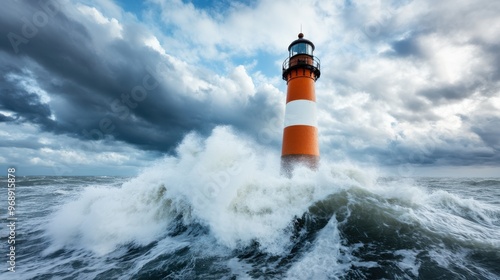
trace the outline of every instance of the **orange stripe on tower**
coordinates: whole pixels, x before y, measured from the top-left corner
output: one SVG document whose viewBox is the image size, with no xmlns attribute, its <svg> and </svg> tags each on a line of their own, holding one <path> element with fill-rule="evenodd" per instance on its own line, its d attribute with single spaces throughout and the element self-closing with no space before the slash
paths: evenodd
<svg viewBox="0 0 500 280">
<path fill-rule="evenodd" d="M 319 148 L 317 144 L 317 128 L 312 126 L 302 125 L 296 125 L 292 126 L 285 127 L 284 132 L 284 139 L 282 147 L 282 155 L 288 155 L 297 154 L 319 156 Z"/>
<path fill-rule="evenodd" d="M 303 164 L 313 169 L 317 168 L 319 161 L 319 154 L 315 89 L 315 82 L 320 76 L 320 69 L 319 59 L 313 56 L 314 44 L 310 41 L 302 38 L 304 34 L 300 33 L 299 38 L 290 44 L 289 49 L 289 57 L 283 62 L 283 79 L 287 81 L 287 92 L 285 118 L 285 126 L 283 135 L 281 168 L 283 173 L 290 177 L 296 164 Z"/>
<path fill-rule="evenodd" d="M 287 94 L 287 98 L 286 103 L 296 100 L 303 99 L 310 100 L 316 102 L 314 79 L 310 78 L 309 72 L 305 76 L 305 78 L 299 78 L 295 75 L 288 81 Z"/>
</svg>

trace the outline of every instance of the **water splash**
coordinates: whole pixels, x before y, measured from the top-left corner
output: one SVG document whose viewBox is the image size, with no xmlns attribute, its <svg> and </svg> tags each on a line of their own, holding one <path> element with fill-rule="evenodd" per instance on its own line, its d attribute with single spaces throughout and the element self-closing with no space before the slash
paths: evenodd
<svg viewBox="0 0 500 280">
<path fill-rule="evenodd" d="M 276 153 L 238 136 L 229 127 L 217 127 L 211 136 L 205 139 L 196 134 L 189 134 L 179 146 L 175 157 L 167 157 L 143 171 L 141 175 L 125 183 L 120 187 L 90 187 L 84 190 L 79 198 L 64 205 L 55 213 L 47 232 L 54 241 L 54 246 L 50 251 L 66 246 L 80 246 L 100 254 L 105 254 L 124 244 L 131 243 L 145 245 L 165 235 L 167 227 L 177 215 L 181 214 L 186 224 L 199 223 L 206 225 L 220 243 L 230 248 L 249 245 L 252 241 L 258 241 L 262 249 L 276 253 L 282 252 L 289 240 L 289 226 L 294 217 L 301 216 L 313 202 L 354 185 L 365 185 L 370 180 L 359 171 L 342 165 L 343 170 L 324 165 L 317 173 L 305 168 L 297 168 L 293 178 L 286 178 L 279 175 L 279 157 Z"/>
<path fill-rule="evenodd" d="M 171 251 L 183 254 L 187 250 L 206 259 L 219 258 L 226 259 L 226 270 L 218 271 L 223 274 L 231 271 L 243 277 L 259 277 L 263 275 L 304 279 L 312 277 L 366 277 L 383 278 L 392 275 L 413 278 L 427 275 L 425 271 L 439 271 L 437 267 L 447 266 L 451 270 L 459 272 L 468 269 L 471 275 L 494 275 L 486 269 L 454 265 L 450 260 L 457 258 L 472 258 L 466 252 L 480 247 L 486 250 L 500 250 L 499 224 L 500 210 L 497 206 L 443 191 L 436 191 L 416 185 L 410 180 L 378 178 L 377 172 L 345 163 L 332 164 L 324 159 L 317 172 L 298 167 L 291 178 L 280 176 L 279 154 L 237 134 L 228 127 L 217 127 L 207 139 L 193 133 L 188 135 L 178 147 L 175 156 L 166 157 L 143 171 L 141 175 L 118 186 L 88 186 L 78 197 L 62 205 L 53 214 L 46 228 L 46 236 L 52 240 L 46 254 L 65 249 L 87 252 L 100 256 L 130 253 L 124 248 L 151 246 L 139 265 L 134 265 L 131 271 L 141 271 L 145 265 L 163 266 L 157 263 L 166 258 L 161 252 Z M 177 272 L 183 275 L 200 275 L 196 263 L 186 262 L 184 267 Z M 316 269 L 304 270 L 316 265 Z M 442 259 L 439 254 L 448 256 Z"/>
</svg>

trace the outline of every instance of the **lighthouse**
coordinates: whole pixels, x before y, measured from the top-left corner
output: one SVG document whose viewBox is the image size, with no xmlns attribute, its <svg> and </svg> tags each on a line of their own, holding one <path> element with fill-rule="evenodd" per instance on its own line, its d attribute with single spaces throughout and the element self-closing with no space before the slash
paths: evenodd
<svg viewBox="0 0 500 280">
<path fill-rule="evenodd" d="M 292 42 L 288 47 L 289 55 L 282 65 L 282 77 L 287 83 L 287 90 L 282 147 L 281 164 L 281 171 L 283 175 L 291 176 L 294 166 L 298 164 L 304 165 L 314 170 L 318 167 L 320 156 L 318 142 L 317 115 L 315 89 L 315 82 L 320 76 L 320 62 L 318 58 L 313 55 L 315 47 L 312 42 L 304 38 L 304 34 L 298 33 L 298 39 Z"/>
</svg>

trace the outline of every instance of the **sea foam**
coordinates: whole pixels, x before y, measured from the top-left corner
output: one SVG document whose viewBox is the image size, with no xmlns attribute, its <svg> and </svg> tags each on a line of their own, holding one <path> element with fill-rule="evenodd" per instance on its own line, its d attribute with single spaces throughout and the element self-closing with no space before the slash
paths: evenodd
<svg viewBox="0 0 500 280">
<path fill-rule="evenodd" d="M 46 254 L 62 248 L 89 251 L 98 255 L 108 254 L 125 245 L 142 246 L 155 242 L 168 240 L 172 224 L 181 222 L 184 226 L 201 225 L 208 233 L 206 243 L 212 242 L 228 250 L 237 250 L 257 244 L 260 252 L 272 255 L 287 255 L 296 244 L 292 241 L 296 233 L 295 222 L 306 213 L 313 212 L 314 219 L 323 219 L 316 214 L 324 211 L 326 221 L 319 233 L 313 235 L 316 242 L 290 269 L 289 276 L 312 277 L 317 274 L 304 274 L 300 268 L 309 266 L 319 259 L 326 259 L 337 268 L 319 270 L 326 275 L 336 274 L 348 267 L 349 262 L 367 268 L 377 265 L 371 261 L 356 261 L 357 250 L 370 245 L 357 242 L 369 236 L 382 244 L 403 238 L 411 239 L 412 235 L 403 236 L 401 232 L 416 233 L 440 246 L 442 240 L 459 243 L 466 247 L 476 246 L 500 248 L 498 232 L 498 207 L 443 191 L 434 191 L 412 184 L 411 180 L 379 180 L 377 172 L 346 163 L 332 163 L 323 158 L 319 169 L 314 171 L 301 167 L 296 168 L 292 177 L 280 176 L 279 156 L 277 152 L 239 134 L 228 127 L 218 127 L 206 138 L 194 133 L 188 134 L 176 150 L 176 155 L 163 158 L 142 171 L 140 175 L 127 181 L 119 187 L 97 186 L 85 188 L 76 199 L 72 196 L 54 211 L 45 231 L 52 244 Z M 415 245 L 399 244 L 396 252 L 412 252 L 401 257 L 400 267 L 415 277 L 419 266 L 414 259 L 426 244 L 415 241 Z M 346 237 L 354 240 L 355 244 L 348 244 Z M 358 232 L 363 227 L 367 232 Z M 360 236 L 345 236 L 356 233 Z M 241 264 L 232 262 L 235 267 Z"/>
<path fill-rule="evenodd" d="M 47 229 L 47 234 L 53 241 L 49 252 L 65 247 L 75 247 L 90 250 L 98 254 L 106 254 L 125 244 L 145 245 L 166 236 L 168 226 L 176 217 L 181 216 L 184 224 L 197 223 L 207 226 L 219 244 L 234 249 L 257 241 L 264 251 L 281 254 L 289 242 L 291 221 L 296 217 L 300 217 L 314 202 L 354 185 L 361 186 L 374 179 L 363 175 L 361 171 L 350 165 L 338 165 L 324 164 L 316 171 L 298 167 L 292 178 L 280 176 L 279 156 L 276 152 L 238 134 L 228 127 L 217 127 L 207 139 L 193 133 L 187 135 L 177 148 L 176 155 L 163 158 L 142 171 L 140 175 L 117 187 L 88 187 L 74 200 L 65 202 L 53 215 Z"/>
</svg>

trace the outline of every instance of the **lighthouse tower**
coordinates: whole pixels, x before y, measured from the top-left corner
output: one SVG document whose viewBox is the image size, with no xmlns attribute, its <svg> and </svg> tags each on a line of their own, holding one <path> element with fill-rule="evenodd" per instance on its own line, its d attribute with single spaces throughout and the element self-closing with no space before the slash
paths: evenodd
<svg viewBox="0 0 500 280">
<path fill-rule="evenodd" d="M 310 41 L 304 38 L 303 33 L 298 33 L 298 39 L 292 42 L 288 47 L 289 57 L 283 62 L 282 71 L 282 77 L 287 83 L 287 92 L 281 163 L 281 173 L 290 176 L 296 164 L 302 164 L 312 169 L 316 169 L 319 164 L 319 155 L 316 102 L 315 91 L 315 82 L 320 76 L 320 60 L 312 54 L 316 46 Z"/>
</svg>

